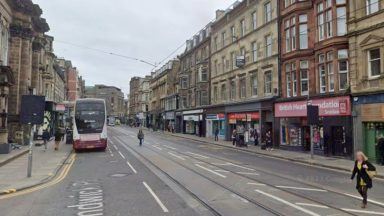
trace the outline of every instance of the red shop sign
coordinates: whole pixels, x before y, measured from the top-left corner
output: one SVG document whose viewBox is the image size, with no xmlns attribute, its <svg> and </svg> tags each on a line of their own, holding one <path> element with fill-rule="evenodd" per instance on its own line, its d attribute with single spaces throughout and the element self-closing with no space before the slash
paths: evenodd
<svg viewBox="0 0 384 216">
<path fill-rule="evenodd" d="M 234 120 L 256 120 L 260 118 L 259 113 L 257 112 L 251 112 L 249 113 L 232 113 L 228 114 L 228 118 Z"/>
<path fill-rule="evenodd" d="M 326 98 L 310 100 L 311 104 L 319 107 L 319 116 L 350 116 L 351 112 L 350 97 L 345 96 L 343 97 Z M 275 117 L 307 117 L 307 101 L 296 101 L 292 102 L 276 103 L 275 105 Z"/>
</svg>

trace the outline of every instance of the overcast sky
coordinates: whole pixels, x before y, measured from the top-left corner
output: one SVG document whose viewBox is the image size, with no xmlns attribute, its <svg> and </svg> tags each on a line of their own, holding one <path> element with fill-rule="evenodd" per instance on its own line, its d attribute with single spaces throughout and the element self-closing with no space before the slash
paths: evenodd
<svg viewBox="0 0 384 216">
<path fill-rule="evenodd" d="M 154 63 L 162 60 L 184 42 L 205 26 L 208 22 L 214 18 L 216 9 L 225 9 L 235 0 L 148 0 L 144 1 L 122 0 L 33 0 L 33 2 L 39 4 L 43 11 L 43 17 L 46 18 L 51 30 L 47 33 L 57 40 L 54 44 L 55 54 L 59 57 L 63 57 L 72 61 L 73 65 L 77 67 L 86 81 L 86 85 L 102 84 L 111 85 L 122 88 L 125 94 L 129 92 L 129 79 L 134 76 L 144 76 L 150 73 L 152 67 L 142 63 L 70 45 L 65 43 L 71 43 L 146 60 Z M 183 48 L 177 54 L 182 53 Z"/>
</svg>

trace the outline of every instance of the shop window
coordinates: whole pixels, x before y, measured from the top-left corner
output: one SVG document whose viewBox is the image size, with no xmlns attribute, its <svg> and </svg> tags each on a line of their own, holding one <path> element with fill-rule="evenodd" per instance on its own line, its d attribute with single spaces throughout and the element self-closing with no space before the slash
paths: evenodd
<svg viewBox="0 0 384 216">
<path fill-rule="evenodd" d="M 271 94 L 272 92 L 272 71 L 268 70 L 270 71 L 266 71 L 264 75 L 264 93 L 267 94 Z"/>
<path fill-rule="evenodd" d="M 369 15 L 371 14 L 379 11 L 379 0 L 366 0 L 366 14 Z"/>
<path fill-rule="evenodd" d="M 380 48 L 376 48 L 368 51 L 368 70 L 369 76 L 370 78 L 374 78 L 380 76 L 381 72 L 381 57 Z"/>
</svg>

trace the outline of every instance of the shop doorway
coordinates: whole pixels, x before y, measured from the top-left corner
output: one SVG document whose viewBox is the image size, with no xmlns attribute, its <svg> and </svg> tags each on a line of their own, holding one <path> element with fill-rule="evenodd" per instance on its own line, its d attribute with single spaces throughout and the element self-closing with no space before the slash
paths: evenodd
<svg viewBox="0 0 384 216">
<path fill-rule="evenodd" d="M 330 141 L 331 147 L 331 152 L 333 156 L 345 156 L 346 152 L 345 137 L 345 128 L 342 126 L 332 126 L 331 129 L 331 143 Z"/>
</svg>

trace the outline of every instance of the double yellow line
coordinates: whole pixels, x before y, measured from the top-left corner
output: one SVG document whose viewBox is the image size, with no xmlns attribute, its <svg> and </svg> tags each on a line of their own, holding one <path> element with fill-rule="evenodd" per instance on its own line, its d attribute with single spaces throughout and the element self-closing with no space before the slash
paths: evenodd
<svg viewBox="0 0 384 216">
<path fill-rule="evenodd" d="M 62 170 L 61 170 L 59 175 L 50 181 L 46 183 L 44 183 L 35 187 L 33 187 L 20 191 L 16 191 L 16 189 L 11 189 L 7 190 L 8 194 L 1 196 L 0 195 L 0 200 L 5 199 L 6 199 L 17 196 L 24 195 L 30 193 L 46 188 L 50 187 L 60 182 L 66 177 L 70 170 L 75 160 L 76 155 L 77 154 L 73 153 L 72 154 L 67 162 L 63 165 Z"/>
</svg>

